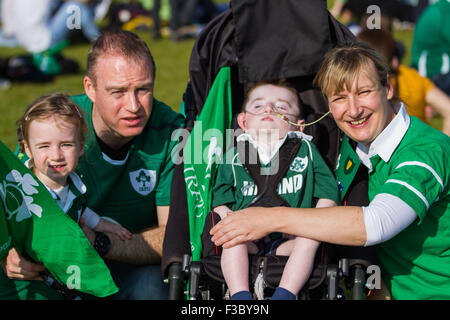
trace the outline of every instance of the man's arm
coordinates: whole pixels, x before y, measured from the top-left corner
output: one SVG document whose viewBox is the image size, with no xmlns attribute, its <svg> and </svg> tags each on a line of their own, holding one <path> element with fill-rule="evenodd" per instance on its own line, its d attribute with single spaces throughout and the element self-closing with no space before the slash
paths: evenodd
<svg viewBox="0 0 450 320">
<path fill-rule="evenodd" d="M 159 264 L 161 261 L 162 251 L 164 235 L 168 217 L 169 210 L 169 206 L 157 206 L 158 226 L 146 230 L 136 234 L 133 234 L 131 240 L 122 241 L 117 235 L 110 233 L 106 233 L 111 241 L 111 246 L 109 252 L 103 257 L 107 260 L 137 265 L 150 264 Z M 95 236 L 93 230 L 83 225 L 83 230 L 92 244 L 94 242 Z"/>
</svg>

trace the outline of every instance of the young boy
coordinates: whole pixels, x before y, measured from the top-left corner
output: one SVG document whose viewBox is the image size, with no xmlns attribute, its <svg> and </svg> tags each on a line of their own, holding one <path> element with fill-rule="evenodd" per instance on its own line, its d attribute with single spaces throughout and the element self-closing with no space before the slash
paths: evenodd
<svg viewBox="0 0 450 320">
<path fill-rule="evenodd" d="M 220 165 L 213 189 L 212 202 L 213 209 L 222 219 L 231 212 L 250 206 L 285 206 L 307 208 L 314 206 L 323 207 L 336 205 L 339 199 L 337 186 L 333 175 L 316 148 L 311 142 L 312 137 L 303 133 L 300 99 L 296 90 L 283 80 L 256 83 L 250 86 L 246 94 L 243 110 L 238 116 L 238 125 L 245 132 L 237 137 L 238 146 L 233 157 L 227 157 L 231 162 Z M 307 281 L 312 270 L 315 255 L 319 242 L 309 239 L 277 234 L 273 234 L 267 239 L 262 239 L 256 243 L 245 243 L 222 251 L 221 264 L 223 274 L 230 291 L 231 299 L 242 300 L 252 299 L 248 282 L 248 254 L 272 254 L 289 256 L 279 286 L 272 297 L 273 300 L 293 300 Z M 243 155 L 242 142 L 251 150 L 256 150 L 257 156 L 251 153 Z M 281 175 L 278 186 L 274 185 L 270 176 Z M 252 169 L 252 162 L 258 166 L 258 170 Z M 258 176 L 258 172 L 262 173 L 256 182 L 253 178 Z M 287 155 L 289 160 L 282 167 Z"/>
</svg>

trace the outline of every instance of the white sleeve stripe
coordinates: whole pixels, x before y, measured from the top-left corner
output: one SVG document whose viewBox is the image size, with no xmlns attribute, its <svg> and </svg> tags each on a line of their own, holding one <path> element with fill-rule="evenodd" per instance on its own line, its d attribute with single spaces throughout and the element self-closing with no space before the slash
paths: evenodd
<svg viewBox="0 0 450 320">
<path fill-rule="evenodd" d="M 435 170 L 427 164 L 421 162 L 415 161 L 407 161 L 409 162 L 404 162 L 398 165 L 396 168 L 397 169 L 404 166 L 420 166 L 424 168 L 425 168 L 431 172 L 441 186 L 443 192 L 444 188 L 444 185 L 442 180 Z"/>
<path fill-rule="evenodd" d="M 302 141 L 306 142 L 309 149 L 309 152 L 311 156 L 311 161 L 313 161 L 313 156 L 311 146 L 309 141 L 304 139 Z"/>
<path fill-rule="evenodd" d="M 390 179 L 385 182 L 387 183 L 396 183 L 402 185 L 406 187 L 413 192 L 425 203 L 427 210 L 429 209 L 429 204 L 426 198 L 416 189 L 412 186 L 405 182 L 398 180 L 394 179 Z"/>
</svg>

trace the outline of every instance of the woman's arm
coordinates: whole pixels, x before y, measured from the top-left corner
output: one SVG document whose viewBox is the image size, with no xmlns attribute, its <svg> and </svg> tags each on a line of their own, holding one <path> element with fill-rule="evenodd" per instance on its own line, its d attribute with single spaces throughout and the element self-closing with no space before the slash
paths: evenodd
<svg viewBox="0 0 450 320">
<path fill-rule="evenodd" d="M 311 239 L 318 241 L 347 245 L 355 245 L 360 246 L 366 244 L 366 233 L 364 221 L 363 210 L 361 207 L 337 207 L 302 209 L 295 208 L 278 207 L 274 208 L 248 208 L 232 214 L 220 222 L 211 230 L 212 238 L 216 245 L 222 245 L 227 248 L 246 241 L 255 241 L 272 232 L 280 232 Z"/>
<path fill-rule="evenodd" d="M 243 210 L 247 215 L 238 215 L 232 214 L 211 230 L 215 244 L 219 245 L 223 244 L 225 248 L 232 246 L 245 241 L 258 239 L 271 232 L 281 232 L 320 241 L 338 244 L 359 246 L 366 245 L 372 245 L 389 240 L 415 221 L 418 217 L 414 210 L 398 197 L 388 194 L 379 194 L 371 202 L 368 207 L 336 207 L 309 209 L 289 208 L 251 208 Z"/>
</svg>

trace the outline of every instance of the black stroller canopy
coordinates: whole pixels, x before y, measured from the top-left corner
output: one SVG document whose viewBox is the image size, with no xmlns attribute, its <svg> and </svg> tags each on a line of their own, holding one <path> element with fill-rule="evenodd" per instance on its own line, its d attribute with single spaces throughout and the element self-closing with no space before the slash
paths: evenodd
<svg viewBox="0 0 450 320">
<path fill-rule="evenodd" d="M 332 47 L 354 40 L 354 36 L 328 13 L 326 0 L 231 0 L 231 8 L 218 16 L 208 24 L 199 36 L 192 51 L 190 63 L 190 75 L 197 114 L 201 110 L 216 75 L 222 66 L 237 66 L 239 83 L 252 82 L 269 79 L 305 77 L 309 79 L 298 88 L 300 92 L 311 87 L 311 81 L 317 71 L 325 53 Z"/>
<path fill-rule="evenodd" d="M 323 56 L 332 46 L 328 24 L 328 12 L 326 6 L 326 1 L 309 0 L 305 1 L 291 0 L 282 0 L 280 1 L 232 1 L 232 10 L 234 19 L 240 82 L 253 82 L 267 79 L 288 78 L 310 75 L 316 73 Z"/>
</svg>

